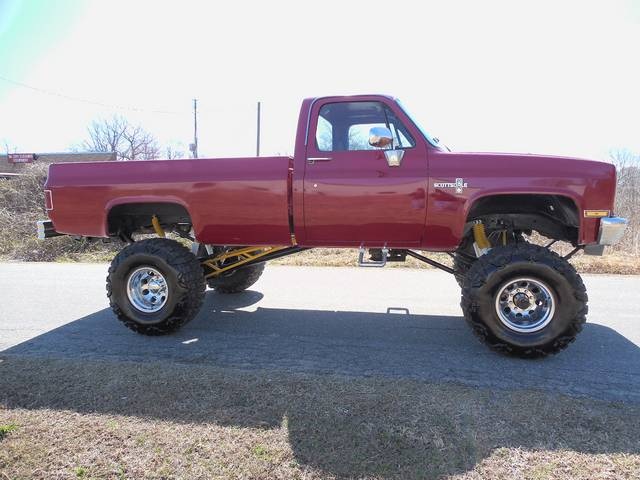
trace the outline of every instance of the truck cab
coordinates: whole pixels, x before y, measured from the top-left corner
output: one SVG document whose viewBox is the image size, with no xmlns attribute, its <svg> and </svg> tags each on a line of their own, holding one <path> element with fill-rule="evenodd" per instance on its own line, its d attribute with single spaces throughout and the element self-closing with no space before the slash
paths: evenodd
<svg viewBox="0 0 640 480">
<path fill-rule="evenodd" d="M 295 232 L 299 242 L 306 245 L 367 246 L 417 247 L 421 245 L 426 223 L 428 184 L 428 148 L 432 148 L 411 120 L 392 98 L 379 96 L 359 96 L 354 98 L 332 97 L 306 100 L 302 108 L 296 145 L 294 176 L 294 195 L 304 197 L 298 219 L 304 227 Z M 369 144 L 371 130 L 384 131 L 391 135 L 391 141 L 383 147 Z M 306 122 L 304 118 L 304 110 L 308 110 Z"/>
<path fill-rule="evenodd" d="M 311 246 L 386 246 L 396 248 L 421 248 L 433 251 L 451 251 L 463 246 L 475 221 L 485 221 L 494 230 L 504 227 L 515 232 L 536 230 L 548 237 L 578 245 L 597 246 L 601 214 L 608 217 L 613 210 L 615 190 L 615 168 L 607 163 L 571 158 L 521 154 L 451 152 L 432 137 L 407 113 L 401 102 L 391 96 L 360 95 L 349 97 L 322 97 L 303 101 L 299 119 L 293 173 L 293 223 L 298 243 Z M 372 144 L 370 133 L 386 130 L 388 141 L 383 145 Z"/>
</svg>

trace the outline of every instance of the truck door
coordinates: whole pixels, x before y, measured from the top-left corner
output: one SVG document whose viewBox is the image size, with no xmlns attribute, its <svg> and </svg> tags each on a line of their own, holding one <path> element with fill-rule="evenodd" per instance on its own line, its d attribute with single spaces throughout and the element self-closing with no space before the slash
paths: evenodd
<svg viewBox="0 0 640 480">
<path fill-rule="evenodd" d="M 310 245 L 341 246 L 373 246 L 410 247 L 419 245 L 425 228 L 427 180 L 427 154 L 425 145 L 415 128 L 391 99 L 387 104 L 378 99 L 374 101 L 332 101 L 328 99 L 315 102 L 312 108 L 307 141 L 304 182 L 304 215 L 306 243 Z M 369 146 L 369 132 L 372 127 L 388 127 L 394 136 L 394 149 L 404 151 L 400 165 L 390 165 L 383 149 Z"/>
</svg>

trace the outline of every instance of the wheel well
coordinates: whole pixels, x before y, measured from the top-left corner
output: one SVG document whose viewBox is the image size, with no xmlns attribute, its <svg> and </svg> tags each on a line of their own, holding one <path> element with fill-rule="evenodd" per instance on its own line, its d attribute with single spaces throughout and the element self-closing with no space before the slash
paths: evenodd
<svg viewBox="0 0 640 480">
<path fill-rule="evenodd" d="M 185 207 L 179 204 L 172 203 L 156 202 L 158 203 L 127 203 L 114 206 L 109 212 L 107 218 L 108 235 L 113 236 L 123 236 L 127 237 L 136 232 L 143 232 L 141 233 L 153 232 L 152 217 L 157 216 L 163 228 L 170 230 L 179 228 L 183 231 L 188 231 L 191 227 L 191 219 L 189 214 Z"/>
<path fill-rule="evenodd" d="M 505 225 L 513 230 L 526 232 L 534 230 L 549 238 L 566 241 L 577 245 L 580 222 L 579 211 L 574 201 L 569 197 L 558 195 L 505 194 L 482 197 L 473 204 L 468 214 L 465 229 L 465 235 L 475 220 L 483 220 L 488 226 Z"/>
</svg>

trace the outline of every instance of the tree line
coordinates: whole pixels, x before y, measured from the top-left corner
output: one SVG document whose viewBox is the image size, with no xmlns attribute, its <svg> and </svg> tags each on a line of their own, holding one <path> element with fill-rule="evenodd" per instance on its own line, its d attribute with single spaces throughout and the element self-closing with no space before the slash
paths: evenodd
<svg viewBox="0 0 640 480">
<path fill-rule="evenodd" d="M 185 158 L 187 156 L 183 150 L 174 146 L 166 146 L 163 150 L 154 136 L 139 125 L 134 125 L 122 116 L 116 115 L 110 118 L 95 120 L 88 126 L 88 138 L 72 148 L 73 151 L 88 151 L 106 153 L 114 153 L 118 161 L 165 159 Z"/>
<path fill-rule="evenodd" d="M 615 214 L 628 219 L 629 223 L 628 230 L 617 249 L 636 255 L 640 255 L 640 155 L 625 149 L 612 151 L 611 154 L 611 161 L 616 166 L 617 174 L 617 180 Z"/>
</svg>

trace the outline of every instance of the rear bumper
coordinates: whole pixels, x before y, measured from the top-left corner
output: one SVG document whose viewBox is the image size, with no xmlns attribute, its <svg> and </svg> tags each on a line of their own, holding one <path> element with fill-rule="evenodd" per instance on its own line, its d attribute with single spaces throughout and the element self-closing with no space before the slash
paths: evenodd
<svg viewBox="0 0 640 480">
<path fill-rule="evenodd" d="M 50 220 L 41 220 L 37 222 L 37 238 L 41 240 L 63 235 L 55 231 L 53 224 Z"/>
<path fill-rule="evenodd" d="M 620 217 L 605 217 L 600 219 L 600 225 L 598 239 L 598 245 L 613 245 L 620 241 L 628 225 L 628 220 Z"/>
</svg>

